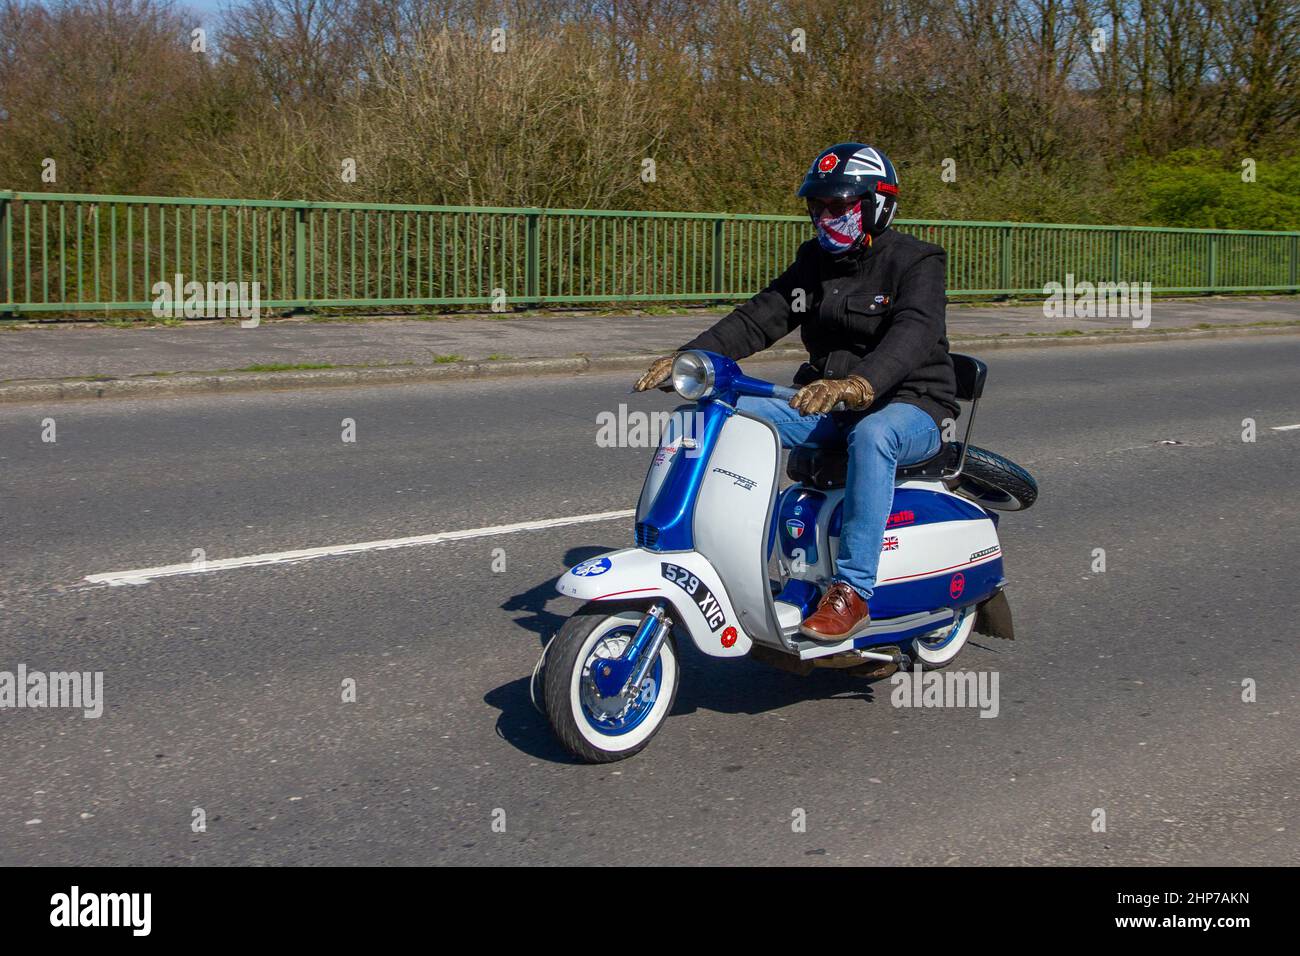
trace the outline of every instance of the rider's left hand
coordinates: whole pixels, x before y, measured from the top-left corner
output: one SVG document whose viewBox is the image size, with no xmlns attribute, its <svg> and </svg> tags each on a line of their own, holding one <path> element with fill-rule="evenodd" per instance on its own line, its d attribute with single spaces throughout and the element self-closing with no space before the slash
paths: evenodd
<svg viewBox="0 0 1300 956">
<path fill-rule="evenodd" d="M 825 414 L 842 401 L 849 410 L 860 410 L 868 408 L 875 399 L 874 389 L 864 377 L 851 375 L 844 379 L 821 379 L 801 388 L 789 401 L 789 405 L 805 415 Z"/>
</svg>

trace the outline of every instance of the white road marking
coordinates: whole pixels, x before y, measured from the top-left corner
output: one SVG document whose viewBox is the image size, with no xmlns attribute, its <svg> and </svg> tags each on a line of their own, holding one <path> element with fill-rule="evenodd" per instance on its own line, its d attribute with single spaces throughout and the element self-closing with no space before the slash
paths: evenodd
<svg viewBox="0 0 1300 956">
<path fill-rule="evenodd" d="M 636 510 L 621 510 L 531 521 L 415 536 L 230 558 L 87 575 L 84 579 L 88 583 L 114 586 L 143 584 L 162 577 L 207 573 L 241 568 L 301 562 L 322 557 L 410 547 L 620 519 L 634 516 Z"/>
<path fill-rule="evenodd" d="M 1272 426 L 1272 430 L 1287 431 L 1300 429 L 1300 424 L 1292 424 L 1294 425 L 1280 426 Z"/>
</svg>

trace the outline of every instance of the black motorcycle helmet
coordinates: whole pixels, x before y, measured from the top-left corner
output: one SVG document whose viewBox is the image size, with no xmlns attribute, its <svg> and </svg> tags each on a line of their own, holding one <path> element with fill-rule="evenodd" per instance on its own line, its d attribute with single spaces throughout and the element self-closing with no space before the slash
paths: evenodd
<svg viewBox="0 0 1300 956">
<path fill-rule="evenodd" d="M 850 142 L 835 145 L 821 152 L 812 163 L 796 195 L 812 201 L 817 199 L 863 197 L 863 221 L 865 230 L 874 238 L 890 226 L 897 209 L 898 183 L 896 171 L 884 153 L 868 145 Z"/>
</svg>

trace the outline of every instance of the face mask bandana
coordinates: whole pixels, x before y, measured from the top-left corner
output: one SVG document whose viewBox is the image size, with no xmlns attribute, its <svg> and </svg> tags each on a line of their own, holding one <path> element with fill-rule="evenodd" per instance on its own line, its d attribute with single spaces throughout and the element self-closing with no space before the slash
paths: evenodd
<svg viewBox="0 0 1300 956">
<path fill-rule="evenodd" d="M 824 204 L 819 204 L 813 211 L 813 217 L 819 243 L 824 250 L 833 255 L 845 253 L 854 247 L 862 238 L 864 234 L 862 222 L 862 204 L 860 200 L 836 217 Z"/>
</svg>

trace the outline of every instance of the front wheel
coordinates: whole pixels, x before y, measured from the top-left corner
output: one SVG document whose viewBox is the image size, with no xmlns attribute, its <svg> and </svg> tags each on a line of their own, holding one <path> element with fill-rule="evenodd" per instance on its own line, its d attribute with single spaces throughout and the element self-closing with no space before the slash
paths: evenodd
<svg viewBox="0 0 1300 956">
<path fill-rule="evenodd" d="M 672 637 L 665 641 L 641 688 L 623 697 L 601 697 L 592 674 L 601 660 L 620 657 L 645 614 L 645 607 L 613 606 L 597 602 L 580 609 L 562 627 L 547 648 L 538 678 L 545 712 L 554 732 L 567 750 L 581 760 L 594 763 L 612 762 L 634 755 L 644 748 L 660 727 L 674 704 L 679 682 L 679 668 Z"/>
</svg>

